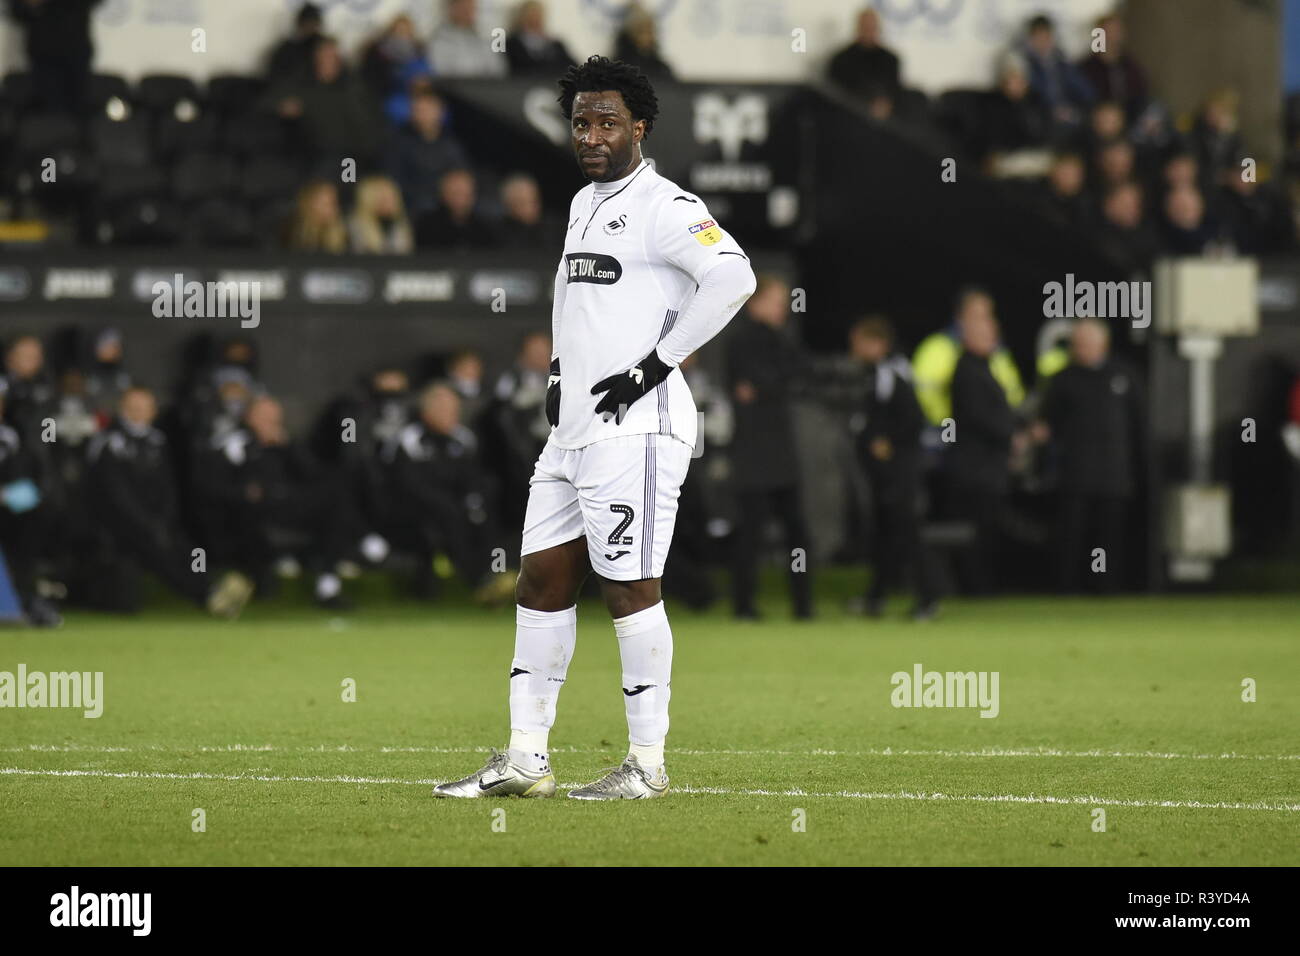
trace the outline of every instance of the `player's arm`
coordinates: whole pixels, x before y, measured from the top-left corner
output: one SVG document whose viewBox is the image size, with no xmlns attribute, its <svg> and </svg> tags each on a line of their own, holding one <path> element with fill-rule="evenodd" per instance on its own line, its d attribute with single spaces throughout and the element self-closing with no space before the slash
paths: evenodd
<svg viewBox="0 0 1300 956">
<path fill-rule="evenodd" d="M 619 422 L 626 408 L 656 387 L 687 357 L 718 334 L 755 290 L 757 281 L 749 261 L 736 242 L 711 219 L 700 203 L 661 203 L 654 234 L 661 254 L 666 260 L 691 276 L 697 284 L 696 292 L 682 310 L 669 333 L 639 364 L 626 371 L 603 379 L 591 389 L 592 394 L 607 393 L 596 407 L 596 414 L 614 414 Z"/>
<path fill-rule="evenodd" d="M 559 354 L 560 328 L 567 283 L 565 273 L 565 260 L 562 256 L 555 275 L 552 318 L 552 351 L 545 407 L 548 423 L 553 427 L 557 427 L 559 423 L 560 395 L 560 384 L 561 380 Z"/>
</svg>

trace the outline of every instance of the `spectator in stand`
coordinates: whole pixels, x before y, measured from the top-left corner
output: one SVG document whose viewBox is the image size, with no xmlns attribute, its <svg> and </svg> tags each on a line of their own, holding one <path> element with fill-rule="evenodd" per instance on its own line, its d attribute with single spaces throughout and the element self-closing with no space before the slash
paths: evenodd
<svg viewBox="0 0 1300 956">
<path fill-rule="evenodd" d="M 1277 253 L 1293 249 L 1296 238 L 1295 224 L 1290 220 L 1285 198 L 1274 184 L 1261 184 L 1253 178 L 1247 178 L 1241 168 L 1226 168 L 1221 175 L 1217 206 L 1223 220 L 1225 233 L 1239 253 L 1250 255 Z"/>
<path fill-rule="evenodd" d="M 395 17 L 383 31 L 369 43 L 362 55 L 360 74 L 373 99 L 384 104 L 385 114 L 395 123 L 405 122 L 409 118 L 411 81 L 417 77 L 429 76 L 432 72 L 411 18 L 404 13 Z"/>
<path fill-rule="evenodd" d="M 554 79 L 575 63 L 563 42 L 547 34 L 545 27 L 545 7 L 539 0 L 525 0 L 516 11 L 513 27 L 506 41 L 506 55 L 511 76 Z"/>
<path fill-rule="evenodd" d="M 1208 97 L 1195 122 L 1187 141 L 1198 162 L 1202 188 L 1214 188 L 1224 170 L 1232 168 L 1245 153 L 1241 138 L 1237 131 L 1238 96 L 1234 90 L 1221 90 Z M 1235 165 L 1235 171 L 1240 171 L 1240 167 Z"/>
<path fill-rule="evenodd" d="M 299 190 L 295 212 L 288 225 L 285 244 L 290 250 L 336 254 L 344 253 L 347 248 L 347 230 L 340 211 L 338 191 L 333 182 L 321 179 L 308 182 Z"/>
<path fill-rule="evenodd" d="M 537 459 L 551 434 L 545 411 L 546 393 L 551 364 L 551 340 L 548 332 L 536 331 L 528 334 L 522 339 L 514 364 L 496 379 L 490 406 L 481 420 L 484 457 L 492 473 L 500 478 L 502 527 L 522 527 L 530 479 Z"/>
<path fill-rule="evenodd" d="M 1163 218 L 1161 223 L 1162 245 L 1165 252 L 1180 256 L 1195 256 L 1204 254 L 1216 245 L 1219 235 L 1217 225 L 1207 213 L 1203 196 L 1197 186 L 1180 186 L 1170 191 L 1163 201 Z"/>
<path fill-rule="evenodd" d="M 493 550 L 501 542 L 492 510 L 497 497 L 496 481 L 478 459 L 478 442 L 471 430 L 461 424 L 459 399 L 455 390 L 445 383 L 434 383 L 420 397 L 419 414 L 383 452 L 392 476 L 393 514 L 397 521 L 392 529 L 395 544 L 411 548 L 417 556 L 416 592 L 425 597 L 435 596 L 434 556 L 439 552 L 446 554 L 479 603 L 498 604 L 513 596 L 514 574 L 492 574 Z"/>
<path fill-rule="evenodd" d="M 893 102 L 900 92 L 899 57 L 882 45 L 880 16 L 875 9 L 868 7 L 860 11 L 857 18 L 856 35 L 854 41 L 833 56 L 828 67 L 828 75 L 831 81 L 850 94 L 868 103 L 883 95 Z"/>
<path fill-rule="evenodd" d="M 1081 155 L 1073 152 L 1063 152 L 1055 155 L 1040 194 L 1040 208 L 1054 221 L 1071 230 L 1087 229 L 1093 222 L 1093 201 L 1086 187 L 1086 168 Z"/>
<path fill-rule="evenodd" d="M 137 566 L 153 572 L 173 590 L 219 617 L 236 617 L 252 593 L 252 582 L 235 572 L 213 581 L 205 568 L 195 569 L 191 542 L 184 538 L 176 485 L 165 435 L 154 426 L 158 406 L 150 390 L 133 386 L 122 394 L 117 419 L 92 440 L 88 452 L 93 517 L 116 570 L 114 594 L 108 596 L 117 610 L 137 612 L 140 601 L 135 571 Z"/>
<path fill-rule="evenodd" d="M 488 395 L 484 386 L 484 365 L 482 357 L 476 351 L 465 349 L 453 354 L 448 360 L 446 366 L 448 384 L 455 390 L 461 401 L 461 418 L 473 429 L 478 430 L 480 416 L 487 407 Z"/>
<path fill-rule="evenodd" d="M 305 564 L 314 574 L 314 599 L 323 607 L 346 611 L 352 605 L 342 594 L 336 565 L 355 551 L 366 531 L 343 476 L 321 467 L 302 444 L 291 438 L 284 424 L 282 407 L 277 400 L 263 395 L 250 403 L 243 427 L 227 436 L 218 448 L 205 455 L 196 471 L 197 493 L 214 554 L 208 560 L 233 561 L 253 576 L 259 592 L 274 591 L 274 569 Z"/>
<path fill-rule="evenodd" d="M 1093 188 L 1097 194 L 1104 194 L 1107 190 L 1123 183 L 1133 181 L 1136 173 L 1136 154 L 1133 145 L 1123 139 L 1115 139 L 1098 147 L 1093 156 Z"/>
<path fill-rule="evenodd" d="M 657 36 L 657 28 L 653 16 L 633 0 L 625 10 L 623 24 L 616 38 L 614 59 L 637 67 L 653 81 L 673 81 L 675 77 L 671 68 L 660 55 Z"/>
<path fill-rule="evenodd" d="M 1147 270 L 1158 252 L 1158 242 L 1145 220 L 1141 187 L 1130 181 L 1113 186 L 1106 193 L 1102 205 L 1102 220 L 1098 230 L 1098 240 L 1103 250 L 1115 264 L 1129 273 Z"/>
<path fill-rule="evenodd" d="M 56 452 L 62 450 L 65 460 L 60 462 L 61 471 L 68 456 L 78 453 L 85 440 L 100 430 L 101 426 L 86 392 L 86 377 L 81 368 L 74 366 L 63 370 L 59 377 L 59 391 L 55 415 Z"/>
<path fill-rule="evenodd" d="M 494 224 L 477 211 L 477 189 L 474 174 L 467 169 L 455 169 L 444 174 L 439 184 L 440 206 L 435 210 L 425 214 L 416 222 L 416 243 L 421 248 L 459 249 L 490 248 L 498 246 L 498 234 Z"/>
<path fill-rule="evenodd" d="M 506 247 L 537 249 L 561 236 L 563 231 L 558 223 L 545 216 L 539 187 L 533 176 L 523 173 L 518 173 L 508 177 L 501 185 L 501 200 L 506 214 L 499 228 L 503 243 Z"/>
<path fill-rule="evenodd" d="M 32 76 L 37 107 L 49 112 L 78 113 L 85 106 L 86 94 L 94 56 L 94 47 L 90 22 L 93 11 L 103 0 L 8 0 L 9 15 L 24 28 L 27 63 Z"/>
<path fill-rule="evenodd" d="M 468 168 L 468 157 L 457 139 L 444 129 L 444 101 L 433 91 L 423 91 L 412 98 L 410 122 L 401 127 L 393 138 L 389 151 L 389 171 L 400 187 L 408 213 L 414 220 L 438 207 L 439 201 L 439 185 L 444 175 L 452 169 Z"/>
<path fill-rule="evenodd" d="M 1068 136 L 1081 127 L 1087 110 L 1095 98 L 1093 91 L 1080 73 L 1069 61 L 1058 45 L 1053 22 L 1046 15 L 1037 15 L 1030 20 L 1021 49 L 1027 63 L 1030 85 L 1046 108 L 1049 122 L 1055 133 Z"/>
<path fill-rule="evenodd" d="M 1197 160 L 1190 151 L 1177 151 L 1166 159 L 1161 169 L 1161 184 L 1164 195 L 1181 188 L 1197 188 L 1201 181 Z"/>
<path fill-rule="evenodd" d="M 35 452 L 40 443 L 34 445 L 9 423 L 5 382 L 0 378 L 0 548 L 3 552 L 15 590 L 27 623 L 39 627 L 58 627 L 63 621 L 55 608 L 36 592 L 37 563 L 48 540 L 52 519 L 47 498 L 48 467 Z"/>
<path fill-rule="evenodd" d="M 105 424 L 114 414 L 121 395 L 132 383 L 131 377 L 124 367 L 124 346 L 121 332 L 113 327 L 99 332 L 94 340 L 90 364 L 86 374 L 85 393 L 90 407 L 101 419 L 101 424 Z"/>
<path fill-rule="evenodd" d="M 1059 507 L 1058 572 L 1061 589 L 1067 593 L 1080 591 L 1085 571 L 1093 565 L 1093 548 L 1104 548 L 1107 572 L 1094 578 L 1099 590 L 1112 591 L 1124 585 L 1124 534 L 1127 509 L 1137 490 L 1143 433 L 1143 397 L 1133 374 L 1110 357 L 1110 335 L 1106 324 L 1096 319 L 1081 319 L 1075 324 L 1070 341 L 1070 365 L 1050 378 L 1040 411 L 1041 421 L 1035 424 L 1032 434 L 1039 443 L 1052 439 L 1057 456 L 1060 496 Z"/>
<path fill-rule="evenodd" d="M 369 176 L 359 182 L 354 209 L 348 221 L 350 248 L 353 253 L 403 255 L 411 253 L 414 247 L 413 231 L 404 209 L 400 193 L 394 182 L 386 176 Z"/>
<path fill-rule="evenodd" d="M 363 167 L 373 156 L 376 131 L 373 120 L 374 110 L 360 83 L 346 68 L 338 42 L 329 36 L 317 37 L 312 50 L 311 68 L 307 74 L 284 80 L 268 91 L 262 105 L 294 126 L 304 154 L 316 172 L 333 177 L 338 175 L 342 158 L 353 158 Z"/>
<path fill-rule="evenodd" d="M 316 3 L 303 3 L 296 14 L 292 34 L 275 47 L 269 58 L 266 77 L 270 84 L 275 85 L 304 78 L 311 73 L 313 53 L 316 43 L 323 33 L 323 17 L 321 9 Z"/>
<path fill-rule="evenodd" d="M 1123 22 L 1117 14 L 1111 13 L 1100 18 L 1096 26 L 1103 31 L 1104 49 L 1090 54 L 1079 65 L 1080 72 L 1098 98 L 1121 104 L 1130 121 L 1137 119 L 1147 107 L 1148 87 L 1145 71 L 1126 50 Z"/>
<path fill-rule="evenodd" d="M 976 142 L 972 144 L 977 155 L 983 162 L 995 155 L 1044 146 L 1047 141 L 1047 125 L 1041 100 L 1029 85 L 1028 76 L 1021 58 L 1013 54 L 1004 57 L 999 71 L 997 88 L 980 99 L 980 118 L 975 134 Z"/>
<path fill-rule="evenodd" d="M 55 382 L 46 365 L 44 345 L 36 335 L 22 334 L 12 340 L 5 354 L 4 371 L 6 421 L 17 430 L 25 445 L 35 454 L 47 441 L 42 438 L 43 421 L 54 414 L 57 401 L 57 390 Z"/>
<path fill-rule="evenodd" d="M 501 78 L 506 76 L 508 67 L 506 56 L 493 50 L 490 40 L 478 32 L 477 25 L 477 0 L 446 0 L 444 21 L 436 28 L 429 45 L 428 59 L 437 75 L 452 78 Z"/>
<path fill-rule="evenodd" d="M 1089 114 L 1089 120 L 1085 141 L 1089 151 L 1094 151 L 1102 145 L 1125 137 L 1127 122 L 1123 107 L 1115 101 L 1102 101 L 1094 105 Z"/>
</svg>

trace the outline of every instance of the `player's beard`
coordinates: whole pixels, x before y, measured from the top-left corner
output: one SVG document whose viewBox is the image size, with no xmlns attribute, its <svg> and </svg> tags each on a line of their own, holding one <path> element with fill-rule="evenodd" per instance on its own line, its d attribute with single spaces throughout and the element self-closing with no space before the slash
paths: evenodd
<svg viewBox="0 0 1300 956">
<path fill-rule="evenodd" d="M 627 174 L 633 166 L 637 148 L 633 145 L 624 151 L 599 154 L 605 162 L 588 164 L 579 155 L 578 162 L 584 176 L 593 182 L 611 182 L 621 178 Z"/>
</svg>

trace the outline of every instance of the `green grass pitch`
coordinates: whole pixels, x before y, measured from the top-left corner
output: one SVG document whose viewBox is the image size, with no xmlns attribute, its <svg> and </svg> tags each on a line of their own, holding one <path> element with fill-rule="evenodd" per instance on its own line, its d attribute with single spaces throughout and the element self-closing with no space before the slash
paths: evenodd
<svg viewBox="0 0 1300 956">
<path fill-rule="evenodd" d="M 256 607 L 233 626 L 169 607 L 132 620 L 72 614 L 62 632 L 0 632 L 0 671 L 103 671 L 105 704 L 99 720 L 58 709 L 0 709 L 0 865 L 777 864 L 1300 865 L 1300 601 L 1285 597 L 1188 597 L 950 602 L 937 623 L 871 622 L 844 614 L 830 597 L 814 623 L 789 621 L 778 588 L 769 588 L 764 622 L 733 622 L 722 609 L 698 616 L 670 603 L 676 653 L 668 766 L 675 790 L 667 799 L 619 804 L 517 800 L 434 801 L 429 785 L 474 770 L 507 736 L 506 686 L 513 639 L 513 611 L 373 601 L 345 619 L 285 603 Z M 551 738 L 559 783 L 584 783 L 620 761 L 626 742 L 616 640 L 602 605 L 583 601 L 577 650 Z M 919 663 L 928 671 L 998 671 L 1001 713 L 989 720 L 970 709 L 892 707 L 890 676 Z M 1257 701 L 1242 701 L 1244 678 L 1257 681 Z M 356 702 L 342 700 L 347 678 L 356 681 Z M 203 810 L 206 829 L 195 833 L 194 810 Z"/>
</svg>

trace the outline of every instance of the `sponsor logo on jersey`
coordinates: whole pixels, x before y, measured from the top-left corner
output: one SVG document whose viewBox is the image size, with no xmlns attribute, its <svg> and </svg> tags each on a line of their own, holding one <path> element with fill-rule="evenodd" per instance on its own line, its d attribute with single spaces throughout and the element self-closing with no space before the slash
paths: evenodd
<svg viewBox="0 0 1300 956">
<path fill-rule="evenodd" d="M 615 284 L 622 276 L 622 265 L 612 256 L 596 253 L 567 253 L 565 257 L 567 266 L 567 283 L 582 282 L 601 284 Z"/>
<path fill-rule="evenodd" d="M 722 240 L 722 234 L 715 221 L 711 219 L 706 219 L 692 224 L 688 228 L 690 233 L 694 235 L 697 240 L 701 245 L 710 246 Z"/>
</svg>

